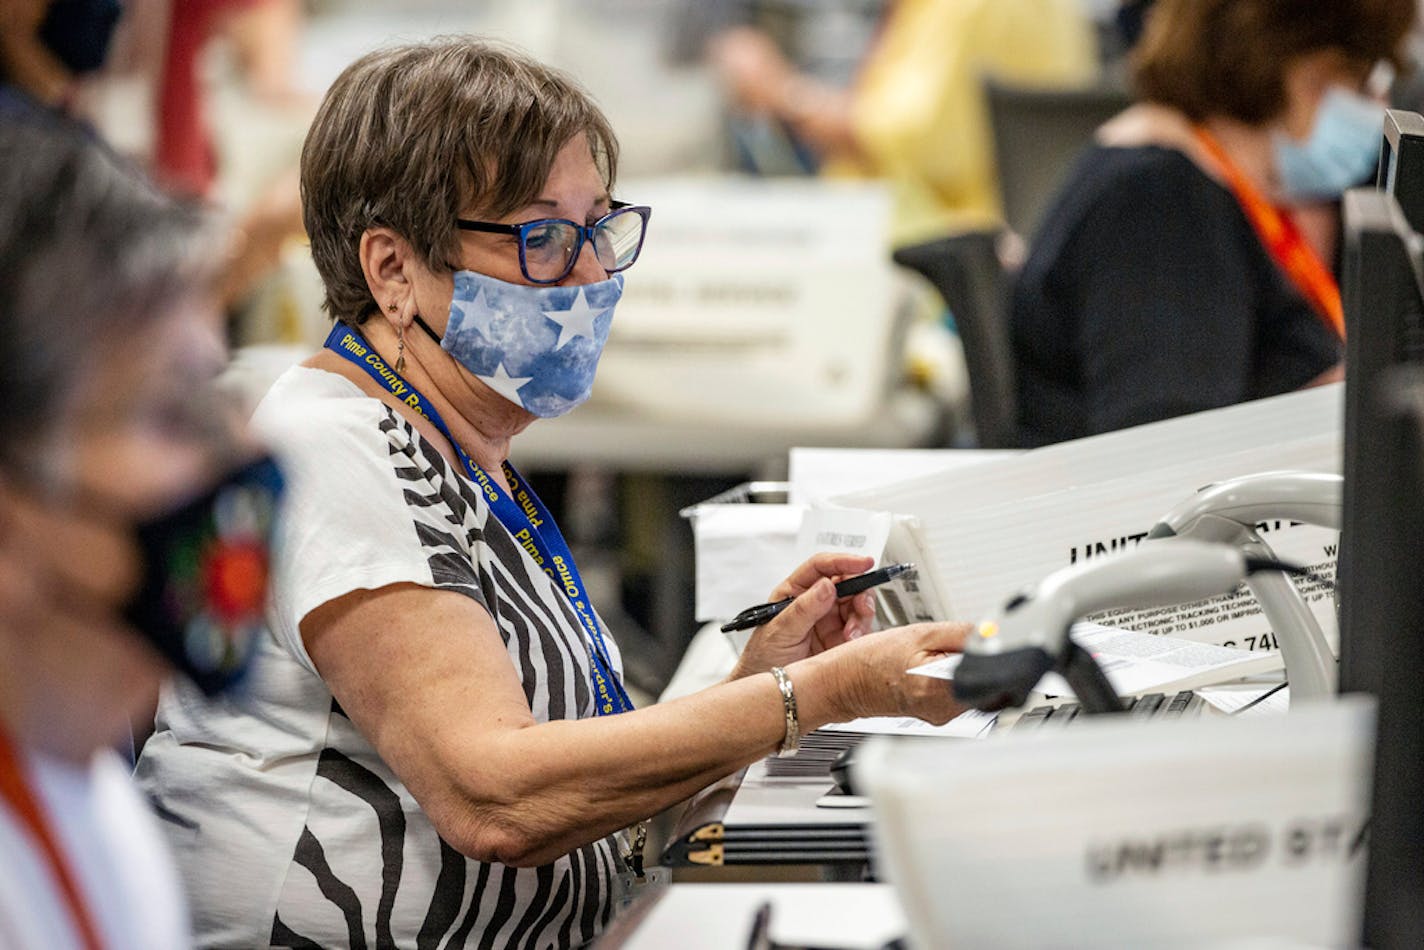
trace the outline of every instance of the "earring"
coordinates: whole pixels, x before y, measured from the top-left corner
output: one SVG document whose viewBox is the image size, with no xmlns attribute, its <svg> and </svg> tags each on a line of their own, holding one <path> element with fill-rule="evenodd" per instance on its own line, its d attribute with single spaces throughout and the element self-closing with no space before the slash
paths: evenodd
<svg viewBox="0 0 1424 950">
<path fill-rule="evenodd" d="M 398 357 L 395 366 L 396 373 L 404 373 L 405 369 L 404 349 L 405 345 L 404 338 L 404 327 L 403 325 L 398 328 Z"/>
<path fill-rule="evenodd" d="M 388 306 L 388 312 L 395 313 L 398 309 L 398 304 L 392 301 Z"/>
</svg>

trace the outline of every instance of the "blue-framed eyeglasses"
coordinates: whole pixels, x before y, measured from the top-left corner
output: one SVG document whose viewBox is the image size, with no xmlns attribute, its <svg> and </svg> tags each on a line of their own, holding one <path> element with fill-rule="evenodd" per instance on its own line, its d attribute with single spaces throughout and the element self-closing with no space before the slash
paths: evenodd
<svg viewBox="0 0 1424 950">
<path fill-rule="evenodd" d="M 611 211 L 592 225 L 581 225 L 566 219 L 543 219 L 517 224 L 503 224 L 456 218 L 456 226 L 462 230 L 517 235 L 521 270 L 525 278 L 534 283 L 549 284 L 562 280 L 571 272 L 586 241 L 591 242 L 597 259 L 606 272 L 613 273 L 625 270 L 638 260 L 652 208 L 615 202 Z"/>
</svg>

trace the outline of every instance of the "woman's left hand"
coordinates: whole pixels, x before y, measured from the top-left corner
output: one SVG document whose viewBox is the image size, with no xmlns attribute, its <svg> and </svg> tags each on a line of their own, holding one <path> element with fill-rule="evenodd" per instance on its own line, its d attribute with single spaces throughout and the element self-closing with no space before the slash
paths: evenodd
<svg viewBox="0 0 1424 950">
<path fill-rule="evenodd" d="M 875 563 L 871 557 L 823 552 L 807 560 L 771 592 L 767 602 L 775 602 L 789 597 L 795 598 L 792 604 L 771 621 L 756 629 L 744 649 L 732 674 L 733 679 L 785 665 L 825 651 L 870 632 L 874 611 L 874 594 L 868 591 L 842 600 L 836 598 L 834 588 L 836 581 L 869 571 Z"/>
</svg>

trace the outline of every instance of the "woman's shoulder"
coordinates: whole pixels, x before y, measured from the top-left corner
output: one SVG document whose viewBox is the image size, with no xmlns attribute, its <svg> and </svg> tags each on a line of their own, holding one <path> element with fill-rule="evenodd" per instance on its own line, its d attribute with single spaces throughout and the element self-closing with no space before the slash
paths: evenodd
<svg viewBox="0 0 1424 950">
<path fill-rule="evenodd" d="M 256 437 L 281 458 L 286 466 L 298 466 L 304 470 L 325 472 L 324 478 L 359 478 L 362 471 L 386 473 L 398 458 L 424 458 L 438 454 L 431 448 L 428 452 L 412 425 L 383 402 L 363 392 L 355 383 L 337 374 L 308 366 L 293 366 L 275 381 L 252 415 L 251 428 Z M 435 463 L 421 461 L 420 466 L 426 469 Z"/>
<path fill-rule="evenodd" d="M 336 373 L 306 365 L 292 366 L 274 383 L 253 414 L 251 430 L 280 460 L 290 474 L 297 474 L 329 494 L 347 495 L 381 486 L 388 495 L 393 487 L 404 486 L 392 496 L 410 504 L 411 496 L 403 490 L 423 483 L 440 502 L 460 508 L 481 507 L 480 493 L 464 483 L 436 446 L 423 437 L 415 425 L 380 399 L 371 396 L 350 379 Z"/>
<path fill-rule="evenodd" d="M 1071 185 L 1067 192 L 1089 190 L 1105 195 L 1142 189 L 1219 187 L 1202 165 L 1206 160 L 1194 126 L 1187 117 L 1172 109 L 1148 103 L 1136 103 L 1106 122 L 1095 133 L 1092 145 L 1081 154 L 1070 175 Z"/>
<path fill-rule="evenodd" d="M 1164 144 L 1115 145 L 1098 143 L 1080 156 L 1053 205 L 1049 208 L 1034 242 L 1033 252 L 1040 262 L 1083 253 L 1092 258 L 1110 252 L 1117 254 L 1132 246 L 1146 253 L 1149 248 L 1228 239 L 1240 214 L 1232 196 L 1180 149 Z"/>
<path fill-rule="evenodd" d="M 252 415 L 252 427 L 260 436 L 287 441 L 295 438 L 320 441 L 335 438 L 378 435 L 382 429 L 382 423 L 393 415 L 381 401 L 366 394 L 353 382 L 338 374 L 306 365 L 295 365 L 278 377 L 260 401 Z"/>
<path fill-rule="evenodd" d="M 1144 197 L 1167 203 L 1179 202 L 1184 196 L 1215 195 L 1229 200 L 1230 195 L 1187 154 L 1179 148 L 1164 144 L 1119 145 L 1095 143 L 1080 157 L 1073 174 L 1075 189 L 1099 197 L 1113 197 L 1127 201 L 1137 201 Z"/>
</svg>

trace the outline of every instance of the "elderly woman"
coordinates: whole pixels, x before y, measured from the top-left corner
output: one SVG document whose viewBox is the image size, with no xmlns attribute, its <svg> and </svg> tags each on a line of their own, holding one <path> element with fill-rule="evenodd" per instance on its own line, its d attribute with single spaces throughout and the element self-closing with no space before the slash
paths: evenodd
<svg viewBox="0 0 1424 950">
<path fill-rule="evenodd" d="M 201 214 L 171 201 L 79 131 L 56 122 L 13 119 L 0 124 L 0 363 L 0 550 L 0 947 L 158 949 L 190 946 L 177 876 L 159 828 L 112 747 L 129 745 L 130 722 L 150 709 L 161 680 L 189 659 L 135 608 L 147 577 L 138 529 L 206 483 L 217 459 L 206 415 L 211 379 L 221 365 L 220 321 L 209 290 L 214 244 Z"/>
<path fill-rule="evenodd" d="M 634 711 L 622 688 L 619 649 L 587 599 L 576 567 L 549 514 L 510 462 L 511 440 L 537 418 L 561 415 L 586 398 L 627 269 L 638 256 L 650 210 L 612 200 L 617 144 L 603 115 L 567 77 L 509 51 L 464 38 L 374 52 L 349 67 L 329 91 L 305 143 L 302 171 L 305 220 L 335 326 L 324 351 L 279 379 L 257 410 L 254 422 L 288 453 L 291 511 L 269 624 L 247 704 L 214 706 L 181 689 L 166 697 L 138 774 L 163 811 L 189 885 L 200 942 L 213 946 L 561 946 L 589 942 L 610 917 L 627 863 L 623 831 L 745 764 L 796 744 L 798 734 L 833 721 L 893 712 L 943 722 L 958 711 L 944 685 L 904 671 L 961 645 L 963 625 L 926 625 L 868 635 L 869 596 L 837 603 L 831 579 L 869 568 L 869 559 L 827 555 L 811 560 L 771 595 L 798 595 L 793 607 L 757 631 L 730 680 L 693 697 Z"/>
<path fill-rule="evenodd" d="M 1011 318 L 1022 437 L 1030 445 L 1061 441 L 1286 392 L 1339 377 L 1344 327 L 1340 294 L 1330 267 L 1291 209 L 1330 201 L 1371 175 L 1378 153 L 1384 110 L 1363 93 L 1367 78 L 1379 60 L 1399 60 L 1403 41 L 1418 13 L 1416 0 L 1321 3 L 1310 0 L 1160 0 L 1152 6 L 1133 68 L 1140 102 L 1099 129 L 1097 146 L 1081 158 L 1042 223 L 1014 290 Z"/>
</svg>

